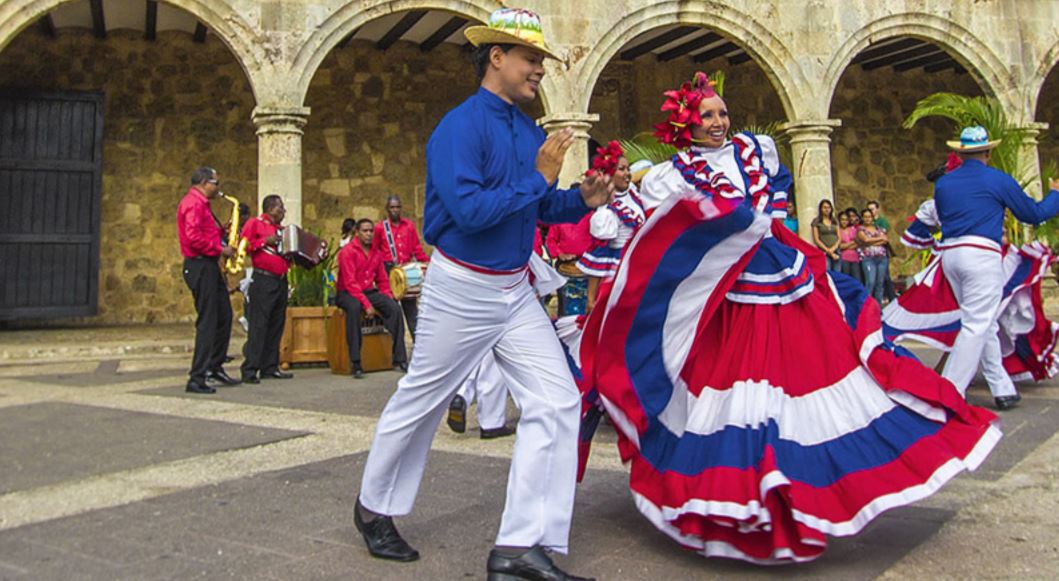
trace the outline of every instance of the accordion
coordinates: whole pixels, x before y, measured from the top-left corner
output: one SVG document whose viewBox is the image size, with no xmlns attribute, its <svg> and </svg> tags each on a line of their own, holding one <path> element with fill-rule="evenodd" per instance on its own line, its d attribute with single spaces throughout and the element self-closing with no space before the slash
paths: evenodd
<svg viewBox="0 0 1059 581">
<path fill-rule="evenodd" d="M 318 265 L 323 259 L 327 257 L 328 251 L 326 242 L 309 232 L 302 229 L 298 226 L 292 224 L 284 227 L 282 231 L 282 240 L 278 253 L 285 258 L 293 261 L 304 268 L 312 268 Z"/>
</svg>

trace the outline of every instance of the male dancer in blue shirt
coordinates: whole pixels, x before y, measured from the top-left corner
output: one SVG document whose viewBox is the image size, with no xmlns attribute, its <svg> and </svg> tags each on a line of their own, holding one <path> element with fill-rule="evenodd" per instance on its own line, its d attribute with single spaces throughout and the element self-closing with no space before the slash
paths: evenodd
<svg viewBox="0 0 1059 581">
<path fill-rule="evenodd" d="M 1001 140 L 990 140 L 984 128 L 976 126 L 963 129 L 960 140 L 947 142 L 963 161 L 960 166 L 937 180 L 935 187 L 935 204 L 942 231 L 942 239 L 938 247 L 942 252 L 942 269 L 957 298 L 961 314 L 961 328 L 942 374 L 963 393 L 973 379 L 980 363 L 998 409 L 1010 409 L 1021 399 L 1003 366 L 998 334 L 998 313 L 1005 281 L 1001 258 L 1001 241 L 1005 209 L 1010 209 L 1015 217 L 1021 221 L 1036 225 L 1059 213 L 1059 182 L 1051 181 L 1049 194 L 1040 203 L 1027 196 L 1011 176 L 988 166 L 991 151 Z"/>
<path fill-rule="evenodd" d="M 411 365 L 381 415 L 366 464 L 354 519 L 374 557 L 404 561 L 416 560 L 419 554 L 400 537 L 391 518 L 411 512 L 432 440 L 456 390 L 491 350 L 521 411 L 509 476 L 506 505 L 497 539 L 487 563 L 488 579 L 580 579 L 557 568 L 543 549 L 566 553 L 574 495 L 580 399 L 557 337 L 530 284 L 527 269 L 537 222 L 576 222 L 595 207 L 608 203 L 614 191 L 607 177 L 586 177 L 579 190 L 557 191 L 556 182 L 573 133 L 565 129 L 548 137 L 517 106 L 535 99 L 547 57 L 556 58 L 545 45 L 538 16 L 526 10 L 500 9 L 491 16 L 488 26 L 470 27 L 465 35 L 477 48 L 476 61 L 481 89 L 443 118 L 427 145 L 427 173 L 424 238 L 436 248 L 423 288 L 416 343 Z M 472 299 L 476 308 L 465 308 Z"/>
</svg>

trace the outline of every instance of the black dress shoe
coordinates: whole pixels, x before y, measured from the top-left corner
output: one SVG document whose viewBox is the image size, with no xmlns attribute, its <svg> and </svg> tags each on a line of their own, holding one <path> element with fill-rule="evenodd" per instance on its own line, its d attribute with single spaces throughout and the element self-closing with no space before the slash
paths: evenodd
<svg viewBox="0 0 1059 581">
<path fill-rule="evenodd" d="M 207 381 L 215 381 L 224 385 L 230 386 L 237 385 L 242 382 L 231 377 L 222 369 L 218 369 L 213 371 L 207 372 L 206 377 Z"/>
<path fill-rule="evenodd" d="M 499 428 L 493 429 L 481 429 L 480 436 L 481 439 L 493 439 L 510 436 L 516 433 L 516 429 L 505 425 Z"/>
<path fill-rule="evenodd" d="M 356 379 L 363 379 L 364 375 L 364 371 L 359 364 L 354 364 L 352 372 L 352 377 Z"/>
<path fill-rule="evenodd" d="M 466 409 L 467 405 L 465 400 L 461 395 L 456 395 L 450 404 L 449 410 L 447 418 L 447 423 L 451 430 L 457 433 L 464 433 L 466 429 Z"/>
<path fill-rule="evenodd" d="M 285 372 L 281 370 L 277 369 L 272 371 L 263 371 L 261 374 L 261 379 L 290 379 L 294 377 L 292 373 Z"/>
<path fill-rule="evenodd" d="M 487 564 L 487 581 L 513 581 L 518 580 L 541 581 L 595 581 L 594 578 L 581 577 L 569 574 L 559 569 L 541 547 L 537 546 L 518 557 L 508 557 L 498 553 L 495 549 L 490 553 Z"/>
<path fill-rule="evenodd" d="M 246 374 L 242 375 L 242 382 L 245 384 L 259 384 L 260 380 L 255 372 L 254 374 Z"/>
<path fill-rule="evenodd" d="M 370 554 L 377 558 L 405 562 L 419 560 L 419 553 L 409 545 L 399 534 L 393 522 L 392 517 L 381 515 L 366 523 L 361 517 L 361 506 L 358 498 L 354 508 L 354 522 L 358 531 L 362 534 Z"/>
<path fill-rule="evenodd" d="M 198 382 L 191 380 L 190 379 L 186 385 L 186 392 L 192 393 L 205 394 L 211 394 L 216 393 L 216 389 L 207 385 L 198 383 Z"/>
<path fill-rule="evenodd" d="M 1012 396 L 1003 396 L 995 398 L 995 405 L 998 410 L 1003 411 L 1016 407 L 1021 400 L 1021 395 L 1017 394 Z"/>
</svg>

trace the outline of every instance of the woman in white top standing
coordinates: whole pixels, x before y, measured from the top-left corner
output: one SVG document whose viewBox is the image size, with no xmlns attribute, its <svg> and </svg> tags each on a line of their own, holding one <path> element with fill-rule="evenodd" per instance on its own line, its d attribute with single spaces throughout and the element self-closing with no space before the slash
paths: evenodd
<svg viewBox="0 0 1059 581">
<path fill-rule="evenodd" d="M 618 141 L 612 141 L 606 146 L 597 150 L 590 172 L 598 172 L 611 176 L 616 192 L 611 203 L 596 209 L 590 220 L 590 233 L 593 238 L 593 245 L 582 257 L 577 266 L 588 276 L 587 312 L 591 312 L 599 293 L 600 282 L 613 278 L 618 269 L 623 249 L 645 220 L 645 211 L 638 192 L 631 180 L 630 166 Z"/>
</svg>

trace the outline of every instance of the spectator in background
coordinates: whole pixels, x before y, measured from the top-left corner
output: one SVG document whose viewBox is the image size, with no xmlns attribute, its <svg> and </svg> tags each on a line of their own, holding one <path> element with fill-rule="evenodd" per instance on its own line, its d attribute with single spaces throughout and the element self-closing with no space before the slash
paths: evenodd
<svg viewBox="0 0 1059 581">
<path fill-rule="evenodd" d="M 784 226 L 793 232 L 798 234 L 798 222 L 796 209 L 794 200 L 789 198 L 788 201 L 787 212 L 787 216 L 784 220 Z"/>
<path fill-rule="evenodd" d="M 885 272 L 883 294 L 886 301 L 891 301 L 896 298 L 896 294 L 891 276 L 890 277 L 889 264 L 890 258 L 895 253 L 893 248 L 888 242 L 886 245 L 887 254 L 886 263 L 883 270 L 884 274 Z M 867 207 L 873 214 L 875 225 L 881 229 L 889 236 L 890 230 L 890 224 L 888 220 L 881 212 L 881 206 L 878 200 L 873 200 L 868 203 Z"/>
<path fill-rule="evenodd" d="M 848 213 L 839 214 L 839 236 L 840 244 L 839 253 L 840 257 L 838 271 L 854 278 L 864 285 L 864 279 L 861 266 L 861 259 L 858 249 L 857 234 L 856 227 L 850 224 Z"/>
<path fill-rule="evenodd" d="M 830 201 L 825 199 L 818 204 L 818 213 L 812 224 L 813 240 L 815 244 L 826 256 L 828 270 L 835 270 L 837 266 L 839 241 L 838 236 L 838 225 L 835 218 L 833 205 Z"/>
<path fill-rule="evenodd" d="M 342 224 L 341 230 L 340 249 L 346 246 L 349 242 L 353 240 L 356 235 L 356 221 L 352 218 L 346 218 Z"/>
<path fill-rule="evenodd" d="M 859 244 L 865 288 L 881 307 L 883 303 L 883 293 L 884 277 L 889 276 L 883 270 L 887 263 L 887 253 L 886 246 L 888 239 L 885 233 L 874 224 L 874 217 L 871 210 L 866 209 L 861 212 L 861 224 L 857 229 L 856 237 Z"/>
</svg>

